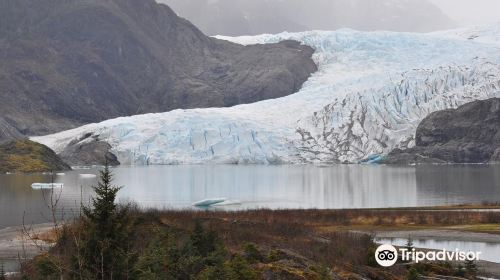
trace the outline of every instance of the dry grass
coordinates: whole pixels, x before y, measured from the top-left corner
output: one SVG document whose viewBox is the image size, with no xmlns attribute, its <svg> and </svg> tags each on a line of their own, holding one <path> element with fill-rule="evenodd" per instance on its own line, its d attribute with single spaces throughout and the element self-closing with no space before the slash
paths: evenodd
<svg viewBox="0 0 500 280">
<path fill-rule="evenodd" d="M 60 235 L 60 230 L 57 230 L 53 228 L 49 229 L 51 230 L 42 230 L 34 233 L 32 236 L 33 239 L 36 240 L 42 241 L 48 243 L 56 243 Z"/>
<path fill-rule="evenodd" d="M 441 227 L 452 227 L 460 230 L 495 231 L 499 229 L 500 212 L 417 210 L 402 209 L 390 210 L 258 210 L 234 212 L 214 211 L 163 211 L 155 210 L 143 211 L 133 207 L 131 213 L 134 223 L 134 229 L 132 247 L 140 255 L 147 245 L 160 232 L 166 232 L 170 235 L 177 236 L 179 243 L 189 237 L 196 222 L 201 222 L 205 227 L 217 233 L 231 254 L 245 254 L 244 246 L 249 243 L 254 243 L 265 260 L 255 264 L 254 268 L 260 271 L 271 271 L 275 275 L 280 275 L 281 279 L 318 279 L 315 268 L 327 267 L 342 279 L 406 279 L 408 266 L 404 264 L 394 266 L 388 269 L 382 269 L 372 263 L 375 247 L 372 236 L 352 231 L 357 230 L 365 232 L 388 229 L 415 229 Z M 453 275 L 453 269 L 436 265 L 436 267 L 428 267 L 424 270 L 427 275 L 437 274 Z M 51 252 L 58 254 L 68 254 L 73 248 L 62 240 Z M 42 240 L 52 242 L 57 234 L 52 231 L 36 236 Z M 67 233 L 83 231 L 76 223 L 66 229 Z"/>
<path fill-rule="evenodd" d="M 480 228 L 484 230 L 493 228 L 492 224 L 500 223 L 500 212 L 448 211 L 426 210 L 419 211 L 411 210 L 273 210 L 252 210 L 236 212 L 212 211 L 148 211 L 149 215 L 157 216 L 163 225 L 189 231 L 196 220 L 202 221 L 205 225 L 218 232 L 228 247 L 235 251 L 240 250 L 244 243 L 252 242 L 267 250 L 285 248 L 317 263 L 334 263 L 342 270 L 353 271 L 344 267 L 351 265 L 366 265 L 368 249 L 373 246 L 372 237 L 352 232 L 352 230 L 359 230 L 367 232 L 379 229 L 420 229 L 434 227 L 445 227 L 469 224 L 478 225 L 476 229 Z"/>
<path fill-rule="evenodd" d="M 276 224 L 281 225 L 292 231 L 297 230 L 295 227 L 308 228 L 359 226 L 413 226 L 417 227 L 426 226 L 446 226 L 476 224 L 493 224 L 500 223 L 500 212 L 476 211 L 421 210 L 409 210 L 403 210 L 255 210 L 234 212 L 214 211 L 155 211 L 160 215 L 163 220 L 182 224 L 182 221 L 195 219 L 225 221 L 234 221 L 250 223 L 261 223 L 269 225 Z"/>
<path fill-rule="evenodd" d="M 473 225 L 468 225 L 462 226 L 458 229 L 465 231 L 476 232 L 485 233 L 496 234 L 500 234 L 500 224 L 477 224 Z"/>
</svg>

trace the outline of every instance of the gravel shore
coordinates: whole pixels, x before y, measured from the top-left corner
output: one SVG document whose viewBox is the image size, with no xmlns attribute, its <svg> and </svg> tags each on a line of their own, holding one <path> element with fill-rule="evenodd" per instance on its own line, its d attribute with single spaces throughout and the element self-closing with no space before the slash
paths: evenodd
<svg viewBox="0 0 500 280">
<path fill-rule="evenodd" d="M 50 247 L 49 243 L 40 240 L 34 241 L 30 241 L 24 233 L 23 235 L 23 227 L 19 226 L 14 227 L 9 227 L 0 230 L 0 262 L 4 263 L 6 271 L 12 271 L 17 269 L 20 260 L 32 258 Z M 54 227 L 50 222 L 45 224 L 32 225 L 29 230 L 31 235 L 38 234 L 50 231 Z"/>
</svg>

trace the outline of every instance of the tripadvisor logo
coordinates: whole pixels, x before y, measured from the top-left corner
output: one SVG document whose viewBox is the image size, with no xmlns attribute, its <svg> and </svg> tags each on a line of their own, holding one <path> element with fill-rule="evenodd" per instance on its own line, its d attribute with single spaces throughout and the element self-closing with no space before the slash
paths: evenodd
<svg viewBox="0 0 500 280">
<path fill-rule="evenodd" d="M 375 253 L 375 259 L 380 266 L 387 267 L 393 266 L 398 260 L 398 255 L 400 256 L 400 260 L 404 262 L 413 262 L 418 263 L 424 261 L 476 261 L 480 260 L 481 252 L 464 252 L 457 249 L 454 251 L 448 251 L 444 249 L 439 251 L 434 250 L 424 251 L 419 251 L 415 249 L 402 248 L 396 249 L 393 245 L 385 244 L 378 247 Z"/>
<path fill-rule="evenodd" d="M 378 247 L 375 253 L 375 258 L 377 262 L 380 266 L 387 267 L 389 267 L 393 265 L 397 262 L 398 258 L 398 252 L 397 250 L 394 246 L 386 244 Z"/>
</svg>

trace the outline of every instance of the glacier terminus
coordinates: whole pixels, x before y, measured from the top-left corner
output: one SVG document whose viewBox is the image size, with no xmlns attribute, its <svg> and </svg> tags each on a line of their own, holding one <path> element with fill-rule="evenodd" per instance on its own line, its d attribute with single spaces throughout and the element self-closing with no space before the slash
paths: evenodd
<svg viewBox="0 0 500 280">
<path fill-rule="evenodd" d="M 374 156 L 386 154 L 395 148 L 406 148 L 414 145 L 414 134 L 420 121 L 434 111 L 457 107 L 471 101 L 500 96 L 500 24 L 488 26 L 423 34 L 391 32 L 362 32 L 345 29 L 334 31 L 316 31 L 242 37 L 217 37 L 241 44 L 263 44 L 289 40 L 296 40 L 315 49 L 314 59 L 319 69 L 303 86 L 301 90 L 289 96 L 234 107 L 182 110 L 117 118 L 54 134 L 30 139 L 48 146 L 58 153 L 76 143 L 99 140 L 109 143 L 121 163 L 131 165 L 160 164 L 192 164 L 215 163 L 238 164 L 335 163 L 355 163 Z"/>
</svg>

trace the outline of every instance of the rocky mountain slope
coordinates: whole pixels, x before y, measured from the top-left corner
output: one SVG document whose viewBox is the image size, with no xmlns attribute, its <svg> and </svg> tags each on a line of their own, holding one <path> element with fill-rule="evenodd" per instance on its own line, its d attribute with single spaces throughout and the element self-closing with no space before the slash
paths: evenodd
<svg viewBox="0 0 500 280">
<path fill-rule="evenodd" d="M 424 32 L 453 28 L 454 23 L 434 5 L 425 0 L 307 0 L 216 0 L 157 0 L 158 2 L 167 3 L 181 16 L 191 21 L 208 35 L 225 35 L 230 36 L 253 35 L 267 33 L 276 34 L 284 31 L 293 32 L 316 30 L 333 30 L 346 27 L 365 31 L 382 30 Z"/>
<path fill-rule="evenodd" d="M 492 99 L 476 101 L 463 105 L 456 109 L 451 109 L 435 112 L 426 117 L 419 125 L 416 132 L 416 146 L 405 150 L 393 150 L 384 160 L 385 163 L 423 163 L 427 162 L 456 163 L 477 163 L 500 162 L 500 98 L 492 98 Z"/>
<path fill-rule="evenodd" d="M 280 97 L 296 92 L 317 68 L 311 58 L 312 48 L 290 41 L 264 46 L 243 46 L 205 36 L 192 24 L 176 15 L 170 8 L 153 0 L 0 0 L 0 140 L 16 138 L 22 135 L 38 135 L 56 132 L 84 124 L 122 116 L 153 112 L 163 112 L 179 108 L 221 107 Z"/>
<path fill-rule="evenodd" d="M 313 57 L 319 68 L 297 93 L 285 97 L 226 108 L 180 110 L 159 114 L 148 114 L 110 120 L 47 136 L 32 139 L 53 148 L 59 154 L 90 142 L 103 141 L 111 145 L 111 151 L 124 164 L 248 163 L 356 162 L 377 155 L 384 155 L 396 148 L 406 149 L 415 145 L 415 132 L 420 122 L 432 112 L 456 107 L 472 101 L 500 96 L 500 46 L 497 42 L 500 37 L 497 25 L 479 29 L 423 34 L 388 32 L 359 32 L 350 30 L 322 31 L 230 38 L 225 39 L 244 44 L 271 43 L 293 39 L 316 49 Z"/>
<path fill-rule="evenodd" d="M 59 158 L 54 152 L 44 145 L 27 140 L 19 140 L 0 145 L 0 173 L 11 172 L 44 172 L 66 170 L 71 168 Z"/>
</svg>

